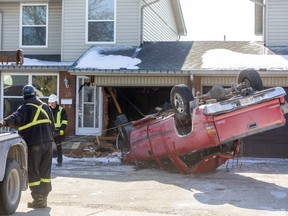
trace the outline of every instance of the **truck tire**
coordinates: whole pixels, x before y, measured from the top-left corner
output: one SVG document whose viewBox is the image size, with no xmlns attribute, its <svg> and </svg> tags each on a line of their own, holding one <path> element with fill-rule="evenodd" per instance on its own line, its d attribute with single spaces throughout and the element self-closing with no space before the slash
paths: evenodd
<svg viewBox="0 0 288 216">
<path fill-rule="evenodd" d="M 176 120 L 177 120 L 184 124 L 185 126 L 190 124 L 191 122 L 191 118 L 190 111 L 189 102 L 194 100 L 194 97 L 189 87 L 183 84 L 180 84 L 175 86 L 171 89 L 170 96 L 170 100 L 173 110 L 175 113 Z"/>
<path fill-rule="evenodd" d="M 238 74 L 237 81 L 238 84 L 241 83 L 245 82 L 245 85 L 247 85 L 247 87 L 252 87 L 253 90 L 259 91 L 263 90 L 263 85 L 262 80 L 259 74 L 256 70 L 252 69 L 245 69 L 247 70 L 243 70 Z"/>
<path fill-rule="evenodd" d="M 126 149 L 130 149 L 130 134 L 131 126 L 128 122 L 128 119 L 126 115 L 124 114 L 119 114 L 116 118 L 116 123 L 118 131 L 120 134 L 119 146 L 117 147 L 122 150 Z"/>
<path fill-rule="evenodd" d="M 0 184 L 0 215 L 8 215 L 13 214 L 16 210 L 19 204 L 21 196 L 22 188 L 22 184 L 21 173 L 20 168 L 16 160 L 12 159 L 8 159 L 7 161 L 4 179 L 3 180 Z"/>
</svg>

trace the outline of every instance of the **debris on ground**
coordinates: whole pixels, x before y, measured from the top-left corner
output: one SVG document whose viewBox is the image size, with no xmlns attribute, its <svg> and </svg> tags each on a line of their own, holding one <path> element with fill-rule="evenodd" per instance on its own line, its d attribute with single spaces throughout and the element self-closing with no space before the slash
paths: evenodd
<svg viewBox="0 0 288 216">
<path fill-rule="evenodd" d="M 100 143 L 94 142 L 77 142 L 73 143 L 72 147 L 64 153 L 65 156 L 74 158 L 93 157 L 101 157 L 106 156 L 112 153 L 117 152 L 121 152 L 113 144 L 106 141 L 101 141 Z"/>
</svg>

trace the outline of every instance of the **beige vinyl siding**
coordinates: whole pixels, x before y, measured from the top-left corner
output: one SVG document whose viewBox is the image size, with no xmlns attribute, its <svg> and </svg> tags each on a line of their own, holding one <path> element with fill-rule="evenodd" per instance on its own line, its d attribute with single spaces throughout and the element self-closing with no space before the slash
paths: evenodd
<svg viewBox="0 0 288 216">
<path fill-rule="evenodd" d="M 157 86 L 158 87 L 169 87 L 173 86 L 177 84 L 184 84 L 188 85 L 189 81 L 189 77 L 187 76 L 177 76 L 179 77 L 171 76 L 98 76 L 95 80 L 96 87 L 97 86 L 102 86 L 100 87 L 111 86 L 118 86 L 116 87 L 122 86 L 126 86 L 127 88 L 127 83 L 129 83 L 129 86 L 139 87 L 140 86 L 153 87 Z"/>
<path fill-rule="evenodd" d="M 3 13 L 3 30 L 2 50 L 14 50 L 19 48 L 21 43 L 20 34 L 21 29 L 20 28 L 20 3 L 0 3 L 0 7 Z M 48 48 L 43 47 L 39 48 L 38 47 L 32 48 L 23 48 L 24 55 L 51 54 L 60 54 L 61 52 L 61 3 L 50 3 L 48 10 L 49 14 L 48 19 Z"/>
<path fill-rule="evenodd" d="M 140 5 L 139 1 L 135 0 L 116 0 L 117 2 L 117 10 L 116 27 L 117 25 L 116 34 L 116 41 L 117 45 L 127 45 L 138 46 L 140 43 Z"/>
<path fill-rule="evenodd" d="M 63 0 L 63 18 L 62 26 L 63 24 L 62 31 L 62 61 L 74 61 L 92 45 L 85 44 L 85 8 L 86 0 Z"/>
<path fill-rule="evenodd" d="M 206 86 L 211 86 L 211 87 L 215 85 L 226 86 L 231 86 L 232 82 L 233 83 L 237 84 L 237 75 L 233 76 L 205 76 L 205 75 L 201 77 L 201 87 Z M 264 87 L 276 87 L 274 86 L 288 87 L 288 75 L 279 75 L 281 74 L 275 75 L 270 75 L 274 73 L 275 72 L 271 71 L 270 72 L 265 74 L 265 75 L 260 74 L 262 81 Z M 284 70 L 283 73 L 285 74 Z"/>
<path fill-rule="evenodd" d="M 146 6 L 142 3 L 143 7 L 144 7 L 143 11 L 144 15 L 143 26 L 143 41 L 174 41 L 179 40 L 177 27 L 175 21 L 171 3 L 170 0 L 159 0 L 161 1 L 157 2 L 145 7 Z M 147 4 L 148 3 L 152 2 L 146 0 Z"/>
<path fill-rule="evenodd" d="M 86 44 L 85 42 L 86 21 L 86 0 L 64 0 L 63 23 L 63 39 L 62 37 L 63 44 L 62 61 L 74 61 L 78 59 L 81 55 L 93 45 L 98 45 L 100 46 L 104 44 L 98 43 L 92 43 Z M 119 45 L 138 46 L 140 43 L 140 8 L 139 1 L 133 0 L 116 0 L 116 43 L 110 46 Z"/>
<path fill-rule="evenodd" d="M 2 19 L 2 34 L 3 32 L 2 39 L 2 49 L 5 50 L 15 50 L 19 48 L 19 26 L 20 10 L 19 12 L 20 4 L 18 3 L 0 3 L 0 7 L 2 11 L 3 14 Z"/>
<path fill-rule="evenodd" d="M 3 27 L 2 28 L 3 18 L 2 20 L 3 14 L 1 8 L 0 10 L 0 50 L 2 50 L 2 41 Z"/>
<path fill-rule="evenodd" d="M 286 0 L 268 0 L 266 4 L 266 25 L 265 40 L 265 44 L 268 46 L 287 46 L 288 42 L 288 1 Z"/>
<path fill-rule="evenodd" d="M 201 86 L 212 86 L 216 85 L 225 86 L 229 86 L 232 84 L 230 83 L 235 83 L 236 79 L 236 77 L 234 76 L 204 76 L 202 77 L 201 78 Z"/>
<path fill-rule="evenodd" d="M 61 33 L 62 23 L 61 25 L 62 19 L 62 3 L 49 3 L 49 11 L 48 30 L 48 45 L 47 52 L 44 48 L 45 52 L 45 54 L 56 54 L 60 55 L 61 53 Z M 38 51 L 40 54 L 41 52 L 40 50 L 40 52 Z"/>
</svg>

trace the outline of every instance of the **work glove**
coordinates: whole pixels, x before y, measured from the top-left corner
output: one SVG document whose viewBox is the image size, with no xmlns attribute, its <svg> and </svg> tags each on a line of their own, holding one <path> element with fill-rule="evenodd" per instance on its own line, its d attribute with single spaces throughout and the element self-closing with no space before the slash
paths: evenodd
<svg viewBox="0 0 288 216">
<path fill-rule="evenodd" d="M 4 120 L 0 120 L 0 127 L 2 127 L 6 125 L 6 121 Z"/>
<path fill-rule="evenodd" d="M 64 130 L 60 130 L 59 133 L 62 137 L 64 134 Z"/>
</svg>

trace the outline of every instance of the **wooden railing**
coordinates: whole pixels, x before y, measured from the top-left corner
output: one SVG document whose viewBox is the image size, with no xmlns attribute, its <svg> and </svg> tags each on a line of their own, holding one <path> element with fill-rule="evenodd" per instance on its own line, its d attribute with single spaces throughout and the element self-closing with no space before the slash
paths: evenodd
<svg viewBox="0 0 288 216">
<path fill-rule="evenodd" d="M 18 49 L 14 51 L 4 51 L 0 50 L 0 63 L 4 64 L 5 63 L 7 64 L 11 62 L 15 63 L 17 66 L 22 65 L 24 62 L 23 52 L 22 49 Z"/>
</svg>

